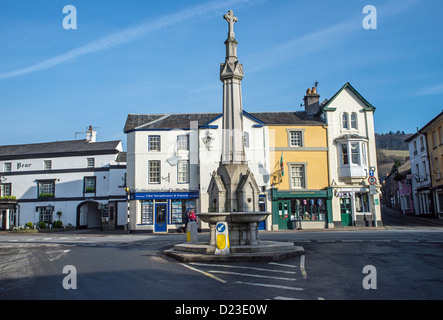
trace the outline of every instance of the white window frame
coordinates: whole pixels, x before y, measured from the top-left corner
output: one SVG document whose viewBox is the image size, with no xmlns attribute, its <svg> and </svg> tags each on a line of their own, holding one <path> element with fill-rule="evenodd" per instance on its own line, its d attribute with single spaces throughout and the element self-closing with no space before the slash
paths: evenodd
<svg viewBox="0 0 443 320">
<path fill-rule="evenodd" d="M 189 135 L 187 134 L 183 135 L 178 135 L 177 138 L 177 151 L 189 151 Z"/>
<path fill-rule="evenodd" d="M 350 121 L 351 127 L 351 129 L 358 129 L 358 120 L 357 113 L 353 112 L 354 113 L 351 113 Z"/>
<path fill-rule="evenodd" d="M 161 139 L 160 135 L 149 135 L 148 138 L 148 151 L 153 151 L 160 152 L 161 150 Z"/>
<path fill-rule="evenodd" d="M 148 163 L 148 183 L 151 184 L 160 184 L 161 182 L 161 161 L 157 160 L 149 160 Z"/>
<path fill-rule="evenodd" d="M 10 162 L 5 162 L 4 165 L 4 172 L 11 172 L 12 170 L 12 163 Z"/>
<path fill-rule="evenodd" d="M 189 183 L 189 160 L 179 160 L 177 164 L 177 182 L 181 184 L 184 183 Z"/>
<path fill-rule="evenodd" d="M 345 111 L 342 115 L 342 128 L 346 130 L 349 130 L 349 114 L 346 112 Z"/>
<path fill-rule="evenodd" d="M 306 189 L 307 187 L 307 163 L 288 163 L 289 175 L 289 179 L 290 189 Z M 296 169 L 301 169 L 297 173 Z"/>
<path fill-rule="evenodd" d="M 87 168 L 94 168 L 95 166 L 95 158 L 87 158 Z"/>
<path fill-rule="evenodd" d="M 52 170 L 52 160 L 44 160 L 44 170 Z"/>
</svg>

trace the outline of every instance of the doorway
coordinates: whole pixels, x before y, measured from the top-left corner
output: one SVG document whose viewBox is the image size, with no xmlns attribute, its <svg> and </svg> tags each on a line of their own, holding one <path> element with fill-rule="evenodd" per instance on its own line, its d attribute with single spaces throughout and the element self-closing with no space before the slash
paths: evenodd
<svg viewBox="0 0 443 320">
<path fill-rule="evenodd" d="M 160 204 L 155 204 L 155 232 L 166 232 L 167 230 L 167 205 L 166 203 L 162 203 Z"/>
<path fill-rule="evenodd" d="M 288 229 L 288 222 L 290 218 L 290 211 L 291 213 L 290 206 L 290 200 L 279 200 L 278 203 L 278 226 L 279 230 L 284 230 Z"/>
<path fill-rule="evenodd" d="M 341 216 L 342 226 L 353 226 L 352 215 L 352 203 L 351 198 L 340 198 L 340 208 Z"/>
</svg>

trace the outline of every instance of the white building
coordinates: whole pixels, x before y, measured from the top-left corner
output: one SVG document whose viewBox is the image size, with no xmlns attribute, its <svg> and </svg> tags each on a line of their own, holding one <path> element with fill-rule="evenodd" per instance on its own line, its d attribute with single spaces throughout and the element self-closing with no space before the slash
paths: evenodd
<svg viewBox="0 0 443 320">
<path fill-rule="evenodd" d="M 183 226 L 182 214 L 194 208 L 197 212 L 210 212 L 208 189 L 212 174 L 218 167 L 221 159 L 222 141 L 222 113 L 204 113 L 202 114 L 129 114 L 123 131 L 127 134 L 127 184 L 129 189 L 130 205 L 130 231 L 166 232 L 176 231 Z M 257 119 L 253 115 L 243 112 L 243 119 L 245 151 L 249 166 L 261 189 L 260 202 L 261 209 L 265 211 L 268 207 L 266 191 L 269 184 L 269 162 L 267 148 L 267 128 Z M 205 228 L 204 224 L 199 226 Z"/>
<path fill-rule="evenodd" d="M 379 197 L 380 186 L 377 181 L 376 185 L 370 186 L 370 174 L 377 178 L 377 165 L 373 115 L 375 108 L 358 93 L 350 84 L 346 83 L 334 96 L 322 105 L 323 116 L 328 125 L 329 175 L 330 185 L 333 189 L 333 222 L 336 227 L 347 226 L 373 226 L 375 216 L 379 226 L 381 221 Z M 371 178 L 372 182 L 376 181 L 376 178 Z"/>
<path fill-rule="evenodd" d="M 44 221 L 48 224 L 52 224 L 55 220 L 61 220 L 64 226 L 70 224 L 78 228 L 101 228 L 104 220 L 104 228 L 114 228 L 126 224 L 127 220 L 125 185 L 125 174 L 126 170 L 125 155 L 120 141 L 96 142 L 96 134 L 90 126 L 85 140 L 62 141 L 19 145 L 0 146 L 0 198 L 1 228 L 8 229 L 13 225 L 19 226 L 31 222 L 35 224 Z"/>
<path fill-rule="evenodd" d="M 407 139 L 409 150 L 412 180 L 412 190 L 415 215 L 424 214 L 431 214 L 432 212 L 431 204 L 432 198 L 430 189 L 431 187 L 431 181 L 429 160 L 426 140 L 426 136 L 420 133 L 416 133 Z"/>
</svg>

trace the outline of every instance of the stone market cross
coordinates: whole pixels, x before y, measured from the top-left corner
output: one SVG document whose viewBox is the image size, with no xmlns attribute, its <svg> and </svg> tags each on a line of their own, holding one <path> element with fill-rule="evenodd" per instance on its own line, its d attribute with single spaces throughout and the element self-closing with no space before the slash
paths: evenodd
<svg viewBox="0 0 443 320">
<path fill-rule="evenodd" d="M 229 23 L 229 30 L 228 37 L 235 37 L 234 28 L 234 23 L 238 21 L 238 18 L 234 16 L 233 11 L 231 10 L 229 10 L 227 14 L 224 15 L 224 19 Z"/>
</svg>

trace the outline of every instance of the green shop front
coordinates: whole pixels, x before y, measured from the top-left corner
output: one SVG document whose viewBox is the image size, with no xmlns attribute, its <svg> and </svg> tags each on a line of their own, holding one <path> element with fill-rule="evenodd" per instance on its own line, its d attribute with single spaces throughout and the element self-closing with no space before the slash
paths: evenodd
<svg viewBox="0 0 443 320">
<path fill-rule="evenodd" d="M 274 230 L 301 229 L 310 229 L 327 228 L 329 220 L 332 222 L 332 197 L 333 195 L 331 187 L 324 190 L 280 190 L 271 188 L 272 204 L 272 222 Z"/>
</svg>

